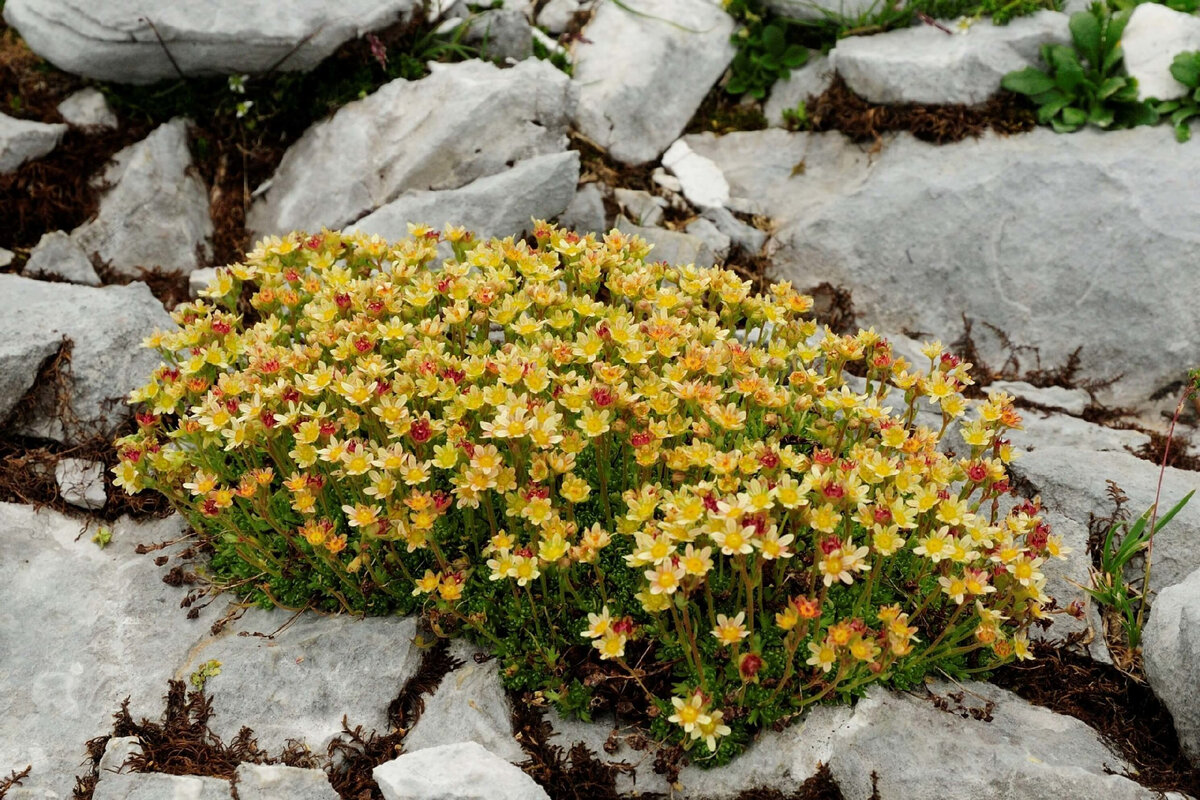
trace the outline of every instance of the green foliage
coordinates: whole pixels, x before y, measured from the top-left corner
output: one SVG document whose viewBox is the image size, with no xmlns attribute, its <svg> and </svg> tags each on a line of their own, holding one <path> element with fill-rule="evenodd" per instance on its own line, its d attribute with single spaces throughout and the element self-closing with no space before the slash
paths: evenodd
<svg viewBox="0 0 1200 800">
<path fill-rule="evenodd" d="M 1120 615 L 1128 645 L 1133 651 L 1139 647 L 1142 631 L 1142 608 L 1148 586 L 1142 586 L 1140 591 L 1125 579 L 1125 570 L 1134 557 L 1146 551 L 1153 537 L 1175 517 L 1194 495 L 1194 491 L 1189 493 L 1161 518 L 1156 520 L 1153 507 L 1144 512 L 1131 527 L 1121 520 L 1114 520 L 1104 538 L 1099 556 L 1100 566 L 1092 569 L 1091 586 L 1084 589 L 1095 601 L 1114 610 Z"/>
<path fill-rule="evenodd" d="M 808 130 L 811 126 L 811 121 L 808 115 L 806 102 L 801 99 L 795 108 L 789 109 L 785 109 L 782 113 L 783 120 L 787 129 L 793 131 L 797 131 Z"/>
<path fill-rule="evenodd" d="M 1069 24 L 1073 45 L 1042 45 L 1042 59 L 1046 65 L 1046 70 L 1031 67 L 1010 73 L 1002 81 L 1003 88 L 1030 97 L 1037 107 L 1038 122 L 1051 125 L 1057 132 L 1071 132 L 1090 124 L 1102 128 L 1122 128 L 1156 123 L 1159 117 L 1152 103 L 1139 101 L 1136 80 L 1121 73 L 1123 54 L 1119 40 L 1132 12 L 1124 11 L 1114 14 L 1098 2 L 1088 10 L 1072 14 Z"/>
<path fill-rule="evenodd" d="M 107 526 L 100 526 L 97 531 L 90 540 L 102 549 L 112 542 L 112 530 Z"/>
<path fill-rule="evenodd" d="M 726 91 L 734 95 L 748 94 L 762 100 L 775 82 L 788 77 L 791 71 L 806 64 L 811 51 L 826 52 L 845 36 L 880 33 L 912 25 L 919 15 L 941 19 L 990 17 L 995 24 L 1004 24 L 1013 18 L 1045 9 L 1059 9 L 1062 0 L 914 0 L 910 2 L 892 2 L 880 0 L 863 12 L 851 16 L 814 5 L 819 14 L 816 18 L 802 19 L 778 15 L 768 11 L 761 0 L 726 0 L 725 8 L 741 25 L 731 39 L 738 51 L 732 63 Z"/>
<path fill-rule="evenodd" d="M 215 660 L 210 660 L 201 664 L 189 677 L 189 681 L 196 691 L 203 691 L 206 684 L 207 680 L 220 674 L 221 670 L 222 662 Z"/>
<path fill-rule="evenodd" d="M 1114 10 L 1131 10 L 1144 3 L 1157 3 L 1179 12 L 1191 14 L 1200 9 L 1200 0 L 1167 0 L 1163 2 L 1159 0 L 1107 0 L 1107 5 Z"/>
<path fill-rule="evenodd" d="M 1175 129 L 1176 139 L 1181 143 L 1189 140 L 1191 136 L 1189 121 L 1193 116 L 1200 116 L 1200 51 L 1179 53 L 1172 63 L 1171 74 L 1179 82 L 1187 87 L 1187 92 L 1183 97 L 1173 100 L 1156 103 L 1156 111 L 1162 116 L 1168 118 Z"/>
</svg>

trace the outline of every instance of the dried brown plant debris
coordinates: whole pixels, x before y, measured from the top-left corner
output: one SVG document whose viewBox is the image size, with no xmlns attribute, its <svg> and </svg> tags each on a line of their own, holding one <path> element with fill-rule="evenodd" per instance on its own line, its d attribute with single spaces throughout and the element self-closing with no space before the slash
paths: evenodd
<svg viewBox="0 0 1200 800">
<path fill-rule="evenodd" d="M 32 771 L 32 765 L 27 765 L 23 770 L 12 770 L 9 776 L 0 780 L 0 800 L 3 800 L 11 788 L 20 784 Z"/>
<path fill-rule="evenodd" d="M 806 105 L 812 131 L 840 131 L 857 142 L 880 141 L 883 133 L 906 131 L 923 140 L 938 144 L 960 141 L 969 137 L 978 137 L 989 130 L 1002 134 L 1028 132 L 1036 126 L 1036 118 L 1017 95 L 1001 91 L 980 106 L 915 104 L 881 105 L 873 104 L 855 94 L 840 77 L 835 77 L 829 88 Z"/>
</svg>

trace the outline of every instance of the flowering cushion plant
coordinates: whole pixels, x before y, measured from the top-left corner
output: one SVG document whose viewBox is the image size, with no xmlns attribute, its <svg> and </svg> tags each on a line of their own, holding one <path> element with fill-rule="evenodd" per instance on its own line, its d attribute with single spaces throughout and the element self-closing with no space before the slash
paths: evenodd
<svg viewBox="0 0 1200 800">
<path fill-rule="evenodd" d="M 993 393 L 966 422 L 968 366 L 931 343 L 924 372 L 905 362 L 873 330 L 840 337 L 806 317 L 813 301 L 784 282 L 757 296 L 732 270 L 652 263 L 645 241 L 619 232 L 583 237 L 539 222 L 531 241 L 477 241 L 461 229 L 414 228 L 404 241 L 326 231 L 264 240 L 244 262 L 221 269 L 202 299 L 175 309 L 179 329 L 150 337 L 165 361 L 134 396 L 139 430 L 119 441 L 118 484 L 164 493 L 212 547 L 212 579 L 264 604 L 377 614 L 423 611 L 437 632 L 464 632 L 489 644 L 504 665 L 504 680 L 587 717 L 606 681 L 621 678 L 646 695 L 654 734 L 690 749 L 692 758 L 719 764 L 743 747 L 757 727 L 784 722 L 816 700 L 858 695 L 871 681 L 910 686 L 934 668 L 959 676 L 1029 656 L 1026 630 L 1046 612 L 1041 564 L 1064 549 L 1041 521 L 1037 504 L 1005 502 L 1012 448 L 1003 436 L 1021 423 L 1008 396 Z M 959 425 L 967 451 L 953 457 L 937 447 L 951 425 Z M 941 416 L 933 427 L 916 423 L 921 406 Z"/>
</svg>

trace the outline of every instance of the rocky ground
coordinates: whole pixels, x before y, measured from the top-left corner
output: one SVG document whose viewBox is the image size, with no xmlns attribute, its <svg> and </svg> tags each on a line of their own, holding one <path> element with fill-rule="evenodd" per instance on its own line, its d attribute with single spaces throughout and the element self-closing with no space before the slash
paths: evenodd
<svg viewBox="0 0 1200 800">
<path fill-rule="evenodd" d="M 773 87 L 765 103 L 738 105 L 720 90 L 733 56 L 734 19 L 708 0 L 508 2 L 493 9 L 421 7 L 412 0 L 257 2 L 183 4 L 151 15 L 146 0 L 6 0 L 0 78 L 14 115 L 0 114 L 0 414 L 0 653 L 0 798 L 197 798 L 502 798 L 656 796 L 708 798 L 1149 798 L 1200 793 L 1200 502 L 1189 505 L 1155 541 L 1151 608 L 1141 657 L 1122 649 L 1085 593 L 1096 535 L 1121 489 L 1133 514 L 1198 488 L 1197 409 L 1187 405 L 1168 452 L 1165 432 L 1187 369 L 1200 363 L 1200 225 L 1193 211 L 1200 150 L 1176 143 L 1168 127 L 1060 135 L 1039 127 L 998 84 L 1004 73 L 1035 63 L 1040 44 L 1067 41 L 1067 16 L 1047 10 L 1000 28 L 981 20 L 964 31 L 925 24 L 872 36 L 852 36 Z M 754 280 L 790 280 L 817 293 L 824 320 L 837 327 L 873 325 L 904 349 L 938 337 L 974 361 L 980 380 L 1018 396 L 1027 414 L 1015 482 L 1023 495 L 1043 497 L 1053 527 L 1074 551 L 1050 573 L 1051 594 L 1080 613 L 1054 616 L 1040 668 L 1003 674 L 997 684 L 935 684 L 913 695 L 876 690 L 853 708 L 818 707 L 790 729 L 768 733 L 731 766 L 705 771 L 676 763 L 618 720 L 569 721 L 503 692 L 494 663 L 462 642 L 440 645 L 413 619 L 356 619 L 244 608 L 205 590 L 202 555 L 182 522 L 153 499 L 130 499 L 111 485 L 109 439 L 130 423 L 122 399 L 155 365 L 141 338 L 171 324 L 165 310 L 203 286 L 212 266 L 237 258 L 254 236 L 332 226 L 402 237 L 409 222 L 461 224 L 485 236 L 521 235 L 536 217 L 584 231 L 636 231 L 668 262 L 730 263 Z M 396 29 L 411 43 L 415 26 L 454 28 L 490 58 L 435 63 L 424 77 L 386 79 L 364 96 L 233 129 L 211 119 L 144 111 L 146 96 L 113 86 L 213 79 L 243 105 L 231 76 L 288 73 L 346 76 L 351 57 L 377 58 Z M 1200 49 L 1195 20 L 1182 14 L 1126 32 L 1127 59 L 1147 87 L 1171 80 L 1157 50 Z M 805 100 L 813 130 L 789 131 L 783 114 Z M 15 35 L 62 71 L 47 70 Z"/>
</svg>

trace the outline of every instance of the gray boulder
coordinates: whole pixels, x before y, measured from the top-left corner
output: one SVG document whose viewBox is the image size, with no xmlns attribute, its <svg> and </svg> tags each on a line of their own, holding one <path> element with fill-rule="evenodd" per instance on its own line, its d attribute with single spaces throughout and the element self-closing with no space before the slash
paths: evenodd
<svg viewBox="0 0 1200 800">
<path fill-rule="evenodd" d="M 229 781 L 209 777 L 174 775 L 155 773 L 128 773 L 112 776 L 98 781 L 93 796 L 93 800 L 229 800 L 231 788 Z"/>
<path fill-rule="evenodd" d="M 595 0 L 549 0 L 542 7 L 537 16 L 537 25 L 550 34 L 556 36 L 560 35 L 566 31 L 572 22 L 576 14 L 590 10 L 595 4 Z"/>
<path fill-rule="evenodd" d="M 558 221 L 561 226 L 580 233 L 604 233 L 607 227 L 603 193 L 597 183 L 588 183 L 578 188 L 567 207 L 559 217 Z"/>
<path fill-rule="evenodd" d="M 154 554 L 136 555 L 136 544 L 179 539 L 186 527 L 179 516 L 137 524 L 124 519 L 114 525 L 111 543 L 101 550 L 78 520 L 16 504 L 0 504 L 0 639 L 4 647 L 0 662 L 0 762 L 7 767 L 32 765 L 31 776 L 8 796 L 22 800 L 67 797 L 72 775 L 83 774 L 84 742 L 112 731 L 112 715 L 128 696 L 133 717 L 159 719 L 168 682 L 176 664 L 203 638 L 226 604 L 218 602 L 201 611 L 197 620 L 187 620 L 179 606 L 187 589 L 168 586 L 160 579 L 167 568 L 154 565 L 155 555 L 174 555 L 182 544 Z M 99 785 L 111 783 L 99 797 L 171 798 L 173 790 L 137 795 L 123 777 L 105 771 Z M 223 800 L 229 797 L 228 783 L 223 782 Z"/>
<path fill-rule="evenodd" d="M 407 236 L 407 223 L 424 223 L 438 228 L 447 223 L 462 226 L 484 238 L 514 236 L 533 229 L 532 219 L 549 220 L 563 213 L 573 199 L 579 175 L 579 155 L 575 150 L 538 156 L 519 162 L 507 171 L 478 179 L 460 188 L 441 191 L 409 191 L 356 222 L 353 229 L 395 240 Z"/>
<path fill-rule="evenodd" d="M 694 152 L 684 140 L 676 140 L 662 156 L 662 164 L 675 175 L 679 182 L 681 191 L 688 201 L 701 210 L 724 207 L 729 199 L 729 187 L 720 168 L 709 159 Z"/>
<path fill-rule="evenodd" d="M 408 753 L 374 768 L 373 775 L 386 800 L 549 800 L 549 796 L 536 782 L 517 767 L 473 741 L 445 745 Z"/>
<path fill-rule="evenodd" d="M 453 190 L 482 177 L 503 171 L 511 162 L 565 150 L 567 125 L 575 103 L 574 89 L 565 75 L 547 63 L 532 58 L 504 71 L 482 60 L 434 66 L 431 75 L 418 81 L 394 80 L 367 97 L 342 107 L 329 119 L 313 126 L 287 151 L 269 187 L 250 209 L 247 225 L 257 236 L 348 225 L 411 190 Z"/>
<path fill-rule="evenodd" d="M 580 131 L 620 162 L 638 164 L 653 160 L 678 138 L 708 92 L 721 76 L 735 54 L 730 38 L 734 28 L 733 19 L 718 6 L 705 0 L 644 0 L 634 9 L 619 3 L 601 3 L 574 48 L 574 81 L 581 89 L 576 123 Z"/>
<path fill-rule="evenodd" d="M 221 663 L 220 673 L 208 679 L 204 690 L 211 695 L 214 715 L 209 728 L 228 743 L 242 726 L 251 727 L 260 746 L 270 752 L 279 752 L 290 738 L 303 741 L 314 751 L 319 752 L 340 732 L 343 716 L 367 730 L 387 731 L 387 707 L 420 664 L 420 654 L 412 641 L 416 633 L 416 618 L 377 617 L 358 620 L 344 616 L 303 615 L 286 625 L 294 615 L 287 611 L 252 609 L 240 621 L 205 641 L 177 664 L 174 677 L 183 680 L 211 659 Z"/>
<path fill-rule="evenodd" d="M 127 761 L 143 751 L 138 736 L 110 737 L 98 766 L 97 778 L 102 779 L 111 774 L 123 772 Z"/>
<path fill-rule="evenodd" d="M 919 25 L 872 36 L 852 36 L 840 40 L 830 56 L 832 65 L 855 93 L 874 103 L 980 104 L 999 90 L 1002 79 L 1008 72 L 1040 64 L 1040 47 L 1047 43 L 1065 43 L 1070 41 L 1067 16 L 1059 12 L 1045 11 L 1031 16 L 1015 19 L 1005 25 L 994 25 L 987 18 L 949 35 L 932 25 Z"/>
<path fill-rule="evenodd" d="M 33 409 L 19 421 L 15 431 L 77 444 L 97 435 L 109 436 L 131 413 L 124 401 L 130 391 L 146 382 L 160 360 L 158 354 L 141 346 L 142 339 L 158 329 L 171 329 L 174 324 L 144 283 L 95 288 L 40 281 L 14 275 L 0 274 L 0 293 L 7 301 L 0 310 L 0 365 L 7 366 L 0 381 L 0 411 L 10 410 L 32 384 L 42 359 L 58 351 L 65 339 L 71 343 L 71 358 L 65 369 L 65 397 L 57 397 L 55 385 L 39 386 Z M 66 414 L 59 414 L 60 402 L 66 406 Z"/>
<path fill-rule="evenodd" d="M 766 7 L 777 15 L 806 20 L 821 20 L 831 17 L 852 20 L 876 13 L 881 9 L 878 0 L 767 0 Z"/>
<path fill-rule="evenodd" d="M 65 232 L 57 231 L 44 234 L 32 251 L 28 260 L 22 270 L 21 274 L 30 277 L 51 277 L 72 283 L 90 286 L 100 286 L 102 282 L 87 254 L 81 246 Z"/>
<path fill-rule="evenodd" d="M 1014 797 L 1036 800 L 1093 797 L 1147 800 L 1161 796 L 1122 776 L 1132 769 L 1083 722 L 1031 704 L 1000 688 L 984 683 L 934 683 L 929 693 L 947 698 L 951 711 L 940 710 L 925 693 L 901 694 L 873 688 L 855 707 L 852 719 L 835 733 L 828 767 L 846 800 L 867 800 L 872 797 L 918 800 L 1007 800 Z M 970 707 L 986 711 L 990 719 L 975 719 L 969 712 Z"/>
<path fill-rule="evenodd" d="M 282 765 L 263 765 L 243 763 L 236 769 L 238 800 L 338 800 L 339 796 L 330 783 L 324 771 L 315 769 L 304 769 Z"/>
<path fill-rule="evenodd" d="M 702 216 L 713 223 L 718 230 L 730 238 L 731 242 L 739 246 L 747 253 L 755 255 L 760 253 L 768 238 L 767 233 L 744 222 L 727 209 L 723 208 L 709 208 L 704 211 Z"/>
<path fill-rule="evenodd" d="M 631 223 L 622 216 L 618 216 L 615 227 L 624 233 L 637 235 L 653 245 L 653 249 L 647 257 L 647 261 L 664 261 L 672 265 L 682 265 L 693 264 L 700 267 L 710 267 L 716 263 L 716 256 L 711 246 L 705 239 L 686 233 L 659 228 L 638 226 Z"/>
<path fill-rule="evenodd" d="M 1137 80 L 1139 99 L 1154 98 L 1161 100 L 1172 100 L 1183 96 L 1190 90 L 1171 75 L 1170 68 L 1175 56 L 1183 52 L 1200 50 L 1200 19 L 1188 13 L 1177 11 L 1156 3 L 1148 3 L 1135 8 L 1121 38 L 1124 66 L 1129 75 Z"/>
<path fill-rule="evenodd" d="M 376 29 L 412 19 L 421 6 L 414 0 L 205 0 L 195 3 L 161 3 L 154 0 L 107 0 L 99 4 L 85 0 L 10 0 L 4 6 L 4 19 L 15 28 L 34 51 L 65 71 L 101 80 L 142 84 L 185 76 L 237 73 L 263 73 L 269 70 L 304 71 L 312 69 L 345 42 Z"/>
<path fill-rule="evenodd" d="M 404 739 L 405 751 L 411 753 L 466 742 L 476 743 L 497 757 L 509 762 L 525 761 L 525 753 L 514 737 L 511 722 L 512 708 L 500 682 L 498 663 L 493 658 L 479 663 L 475 658 L 479 650 L 464 641 L 457 640 L 451 644 L 451 655 L 464 664 L 445 675 L 434 694 L 425 700 L 425 710 Z"/>
<path fill-rule="evenodd" d="M 95 180 L 99 183 L 113 187 L 102 195 L 97 216 L 75 230 L 72 235 L 85 252 L 105 263 L 118 274 L 133 278 L 138 276 L 138 269 L 160 267 L 168 271 L 190 272 L 211 256 L 212 224 L 207 190 L 193 169 L 187 142 L 187 121 L 178 118 L 157 128 L 145 139 L 118 152 L 109 167 Z"/>
<path fill-rule="evenodd" d="M 67 123 L 75 127 L 84 128 L 99 128 L 116 129 L 119 125 L 118 118 L 109 106 L 103 93 L 92 86 L 71 94 L 57 106 L 58 112 Z"/>
<path fill-rule="evenodd" d="M 1193 763 L 1200 767 L 1200 699 L 1195 688 L 1200 685 L 1200 569 L 1182 581 L 1159 592 L 1145 626 L 1142 648 L 1145 671 L 1151 687 L 1170 712 L 1183 750 Z"/>
<path fill-rule="evenodd" d="M 1086 379 L 1121 378 L 1097 395 L 1101 402 L 1149 411 L 1156 391 L 1179 380 L 1200 349 L 1200 317 L 1193 313 L 1191 297 L 1200 295 L 1200 273 L 1194 267 L 1200 240 L 1200 221 L 1187 211 L 1192 186 L 1200 176 L 1200 149 L 1177 147 L 1168 126 L 1120 131 L 1083 131 L 1065 137 L 1043 128 L 1018 137 L 987 137 L 934 147 L 905 134 L 884 141 L 882 153 L 870 154 L 838 134 L 789 133 L 771 130 L 716 137 L 709 134 L 685 137 L 693 149 L 718 163 L 731 187 L 731 202 L 767 213 L 779 225 L 771 249 L 779 277 L 810 286 L 825 281 L 852 291 L 860 323 L 888 330 L 920 330 L 949 342 L 962 335 L 962 313 L 976 322 L 976 334 L 995 324 L 1018 346 L 1037 345 L 1043 365 L 1063 364 L 1081 344 L 1080 377 Z M 999 340 L 986 340 L 979 347 L 988 363 L 1002 364 L 1008 351 Z"/>
<path fill-rule="evenodd" d="M 469 26 L 463 41 L 480 48 L 480 56 L 490 60 L 502 62 L 509 60 L 520 61 L 529 58 L 532 54 L 532 25 L 522 10 L 514 8 L 496 8 L 479 13 L 469 20 Z"/>
<path fill-rule="evenodd" d="M 14 118 L 0 112 L 0 174 L 11 172 L 27 161 L 39 158 L 52 151 L 57 145 L 66 131 L 68 126 L 56 123 L 50 124 Z"/>
</svg>

